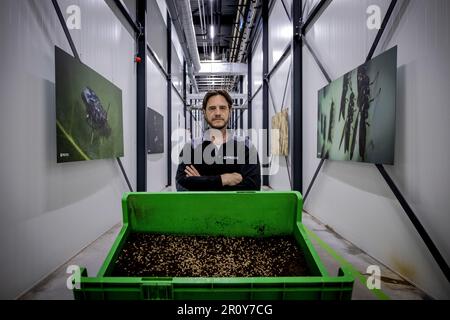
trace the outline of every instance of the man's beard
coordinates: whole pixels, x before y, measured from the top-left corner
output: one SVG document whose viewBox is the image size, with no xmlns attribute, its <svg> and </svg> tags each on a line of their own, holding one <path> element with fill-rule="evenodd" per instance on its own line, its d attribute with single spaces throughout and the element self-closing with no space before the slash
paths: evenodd
<svg viewBox="0 0 450 320">
<path fill-rule="evenodd" d="M 228 120 L 225 120 L 221 118 L 217 119 L 213 119 L 212 121 L 207 120 L 208 125 L 212 128 L 214 129 L 221 130 L 227 127 L 228 123 Z M 214 120 L 222 120 L 224 124 L 222 125 L 216 125 L 214 124 Z"/>
</svg>

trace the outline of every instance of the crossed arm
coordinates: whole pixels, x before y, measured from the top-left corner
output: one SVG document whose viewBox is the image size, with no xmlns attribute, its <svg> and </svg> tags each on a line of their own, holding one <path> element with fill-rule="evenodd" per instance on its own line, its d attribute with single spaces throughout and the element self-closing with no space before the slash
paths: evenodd
<svg viewBox="0 0 450 320">
<path fill-rule="evenodd" d="M 236 173 L 229 173 L 220 175 L 222 186 L 235 186 L 239 184 L 243 179 L 242 175 L 238 173 L 234 172 Z M 201 177 L 200 173 L 197 170 L 193 165 L 187 165 L 184 171 L 186 173 L 186 177 Z"/>
<path fill-rule="evenodd" d="M 222 191 L 245 190 L 260 190 L 261 179 L 260 178 L 260 170 L 254 166 L 245 165 L 241 173 L 236 172 L 213 176 L 202 176 L 194 166 L 181 163 L 178 168 L 176 178 L 177 184 L 190 191 Z"/>
<path fill-rule="evenodd" d="M 202 175 L 198 169 L 191 163 L 195 160 L 188 155 L 187 159 L 182 157 L 185 151 L 187 156 L 190 147 L 192 146 L 186 145 L 180 156 L 182 160 L 178 167 L 176 175 L 177 190 L 200 191 L 217 191 L 260 190 L 261 186 L 261 172 L 259 160 L 255 148 L 246 152 L 246 162 L 239 168 L 239 172 L 227 173 L 216 175 Z M 251 155 L 256 155 L 256 163 L 250 164 L 250 152 L 255 152 Z M 190 155 L 193 155 L 193 149 L 191 149 Z"/>
</svg>

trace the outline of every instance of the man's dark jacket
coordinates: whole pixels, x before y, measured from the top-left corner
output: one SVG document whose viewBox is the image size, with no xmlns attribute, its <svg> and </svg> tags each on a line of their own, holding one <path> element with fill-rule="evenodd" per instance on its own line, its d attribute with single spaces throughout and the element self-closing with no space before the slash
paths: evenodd
<svg viewBox="0 0 450 320">
<path fill-rule="evenodd" d="M 227 191 L 250 190 L 260 190 L 261 184 L 261 174 L 259 158 L 256 149 L 251 143 L 249 139 L 234 135 L 218 149 L 205 135 L 203 137 L 186 143 L 180 155 L 180 162 L 176 176 L 176 186 L 178 191 Z M 235 172 L 241 174 L 243 179 L 238 185 L 232 186 L 223 186 L 220 175 Z M 201 176 L 199 177 L 186 177 L 185 169 L 187 165 L 193 165 Z"/>
</svg>

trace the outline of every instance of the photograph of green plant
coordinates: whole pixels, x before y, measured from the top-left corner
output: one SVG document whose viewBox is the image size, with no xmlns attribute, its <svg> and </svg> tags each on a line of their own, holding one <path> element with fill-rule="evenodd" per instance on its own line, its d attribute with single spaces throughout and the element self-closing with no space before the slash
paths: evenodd
<svg viewBox="0 0 450 320">
<path fill-rule="evenodd" d="M 120 89 L 96 72 L 59 48 L 55 46 L 55 80 L 56 102 L 57 150 L 57 163 L 121 157 L 124 155 L 123 139 L 122 106 L 122 93 Z"/>
</svg>

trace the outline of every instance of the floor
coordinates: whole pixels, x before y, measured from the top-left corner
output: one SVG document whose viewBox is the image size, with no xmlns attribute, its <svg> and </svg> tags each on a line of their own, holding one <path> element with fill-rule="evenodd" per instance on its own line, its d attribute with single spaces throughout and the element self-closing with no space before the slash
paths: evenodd
<svg viewBox="0 0 450 320">
<path fill-rule="evenodd" d="M 314 234 L 309 237 L 326 268 L 330 275 L 336 276 L 340 265 L 345 264 L 349 266 L 354 276 L 355 280 L 352 298 L 354 300 L 372 300 L 381 299 L 404 300 L 428 300 L 431 298 L 427 294 L 414 286 L 378 261 L 367 254 L 306 212 L 303 212 L 302 220 L 307 229 Z M 367 274 L 369 266 L 378 266 L 380 269 L 380 279 L 381 281 L 380 290 L 369 290 L 367 286 L 367 279 L 372 273 Z"/>
<path fill-rule="evenodd" d="M 311 241 L 330 275 L 336 276 L 340 265 L 344 264 L 351 270 L 356 280 L 354 286 L 352 300 L 398 299 L 419 300 L 430 299 L 425 293 L 412 285 L 349 242 L 309 214 L 304 211 L 303 216 L 303 223 L 309 232 Z M 19 298 L 27 300 L 64 300 L 73 299 L 72 292 L 65 286 L 69 275 L 66 271 L 69 265 L 77 265 L 86 267 L 88 274 L 92 276 L 96 275 L 121 228 L 121 224 L 118 224 L 111 229 L 36 286 Z M 367 286 L 367 268 L 372 265 L 379 266 L 381 273 L 381 285 L 380 290 L 369 290 Z"/>
</svg>

